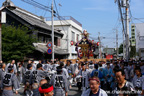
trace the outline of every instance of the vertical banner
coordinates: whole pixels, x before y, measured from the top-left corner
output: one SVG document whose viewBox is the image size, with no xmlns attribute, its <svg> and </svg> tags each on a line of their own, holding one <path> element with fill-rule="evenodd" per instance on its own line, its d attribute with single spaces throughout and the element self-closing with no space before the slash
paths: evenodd
<svg viewBox="0 0 144 96">
<path fill-rule="evenodd" d="M 6 23 L 6 12 L 1 12 L 1 23 Z"/>
</svg>

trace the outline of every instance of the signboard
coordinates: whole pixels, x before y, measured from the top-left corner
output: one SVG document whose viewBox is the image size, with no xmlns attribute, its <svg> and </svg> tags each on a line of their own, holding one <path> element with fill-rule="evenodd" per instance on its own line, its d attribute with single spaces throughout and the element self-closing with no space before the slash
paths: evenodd
<svg viewBox="0 0 144 96">
<path fill-rule="evenodd" d="M 52 49 L 50 48 L 48 48 L 47 51 L 48 54 L 51 54 L 52 53 Z"/>
<path fill-rule="evenodd" d="M 1 23 L 6 23 L 6 12 L 1 12 Z"/>
<path fill-rule="evenodd" d="M 47 45 L 48 48 L 51 48 L 52 47 L 52 43 L 50 42 L 48 42 Z"/>
</svg>

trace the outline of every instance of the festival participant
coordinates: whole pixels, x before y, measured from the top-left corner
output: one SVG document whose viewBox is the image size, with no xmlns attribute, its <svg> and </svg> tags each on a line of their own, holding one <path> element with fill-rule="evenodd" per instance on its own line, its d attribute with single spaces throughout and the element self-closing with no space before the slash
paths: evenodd
<svg viewBox="0 0 144 96">
<path fill-rule="evenodd" d="M 68 80 L 69 76 L 69 75 L 66 68 L 64 68 L 64 63 L 62 62 L 60 62 L 60 66 L 62 69 L 62 74 L 64 74 Z"/>
<path fill-rule="evenodd" d="M 84 64 L 83 61 L 81 67 L 82 65 L 82 69 L 80 71 L 78 75 L 80 75 L 82 79 L 82 93 L 86 91 L 89 87 L 89 81 L 88 81 L 90 77 L 90 73 L 86 68 L 85 62 Z"/>
<path fill-rule="evenodd" d="M 1 68 L 0 69 L 0 84 L 3 82 L 1 82 L 3 78 L 6 73 L 5 69 L 6 65 L 5 63 L 0 63 Z M 2 94 L 1 89 L 1 85 L 0 88 L 0 96 L 1 96 L 1 92 Z"/>
<path fill-rule="evenodd" d="M 32 62 L 28 64 L 32 64 L 32 70 L 36 70 L 36 68 L 37 64 L 33 61 L 35 60 L 29 61 Z"/>
<path fill-rule="evenodd" d="M 52 70 L 56 71 L 58 69 L 56 69 L 59 65 L 59 61 L 54 60 L 54 62 L 52 66 Z"/>
<path fill-rule="evenodd" d="M 71 61 L 69 60 L 68 59 L 65 67 L 66 68 L 69 75 L 69 90 L 71 87 L 74 75 L 74 67 L 75 66 L 71 65 Z"/>
<path fill-rule="evenodd" d="M 22 83 L 23 76 L 25 72 L 25 68 L 23 67 L 21 63 L 19 63 L 18 68 L 17 76 L 20 83 L 21 85 Z"/>
<path fill-rule="evenodd" d="M 46 78 L 49 77 L 47 73 L 43 71 L 42 64 L 38 63 L 40 64 L 37 64 L 37 70 L 33 71 L 32 74 L 32 87 L 34 96 L 39 96 L 38 87 L 39 87 L 39 83 L 41 80 Z"/>
<path fill-rule="evenodd" d="M 112 69 L 110 67 L 110 62 L 107 62 L 107 67 L 105 69 L 106 74 L 107 74 L 105 78 L 106 78 L 106 83 L 107 81 L 106 85 L 107 83 L 107 90 L 111 91 L 111 86 L 110 88 L 111 82 L 112 78 L 111 80 L 111 75 L 113 74 Z"/>
<path fill-rule="evenodd" d="M 100 78 L 101 84 L 101 88 L 103 89 L 107 87 L 105 87 L 106 85 L 106 79 L 105 78 L 107 74 L 106 73 L 105 68 L 102 67 L 102 63 L 101 62 L 97 63 L 99 64 L 99 68 L 98 69 L 102 74 L 102 78 Z M 99 76 L 98 75 L 98 77 L 99 77 Z"/>
<path fill-rule="evenodd" d="M 141 60 L 139 63 L 141 69 L 141 73 L 144 74 L 144 64 Z"/>
<path fill-rule="evenodd" d="M 5 70 L 6 64 L 5 63 L 1 63 L 0 74 L 0 85 L 1 83 L 2 77 L 6 74 Z"/>
<path fill-rule="evenodd" d="M 135 93 L 135 89 L 133 85 L 133 84 L 125 79 L 125 74 L 124 70 L 120 69 L 117 69 L 115 73 L 117 82 L 115 89 L 112 91 L 114 96 L 135 96 L 134 91 Z"/>
<path fill-rule="evenodd" d="M 49 61 L 47 59 L 47 63 L 45 64 L 43 64 L 43 68 L 46 72 L 50 72 L 52 70 L 52 66 L 51 66 Z"/>
<path fill-rule="evenodd" d="M 78 69 L 78 64 L 79 66 L 78 62 L 79 64 L 79 60 L 76 60 L 76 63 L 74 65 L 74 71 L 75 73 Z"/>
<path fill-rule="evenodd" d="M 94 67 L 95 69 L 92 71 L 91 76 L 91 77 L 96 76 L 100 78 L 101 80 L 103 77 L 103 73 L 102 75 L 101 71 L 98 70 L 98 64 L 95 64 Z"/>
<path fill-rule="evenodd" d="M 40 88 L 43 84 L 49 83 L 48 82 L 46 79 L 42 79 L 39 84 Z"/>
<path fill-rule="evenodd" d="M 78 71 L 76 75 L 76 80 L 78 89 L 80 92 L 82 85 L 82 80 L 81 75 L 78 75 L 81 69 L 81 61 L 78 66 Z"/>
<path fill-rule="evenodd" d="M 94 64 L 91 60 L 89 63 L 89 69 L 91 73 L 94 69 Z"/>
<path fill-rule="evenodd" d="M 23 81 L 24 86 L 25 84 L 24 89 L 24 93 L 26 96 L 30 96 L 34 94 L 33 93 L 31 89 L 32 85 L 31 87 L 32 83 L 32 64 L 28 64 L 27 66 L 27 70 L 24 74 Z"/>
<path fill-rule="evenodd" d="M 1 59 L 0 62 L 0 68 L 3 66 L 1 66 L 3 62 Z"/>
<path fill-rule="evenodd" d="M 68 96 L 68 82 L 67 84 L 68 81 L 66 77 L 62 72 L 62 68 L 63 67 L 59 66 L 57 68 L 57 74 L 54 74 L 51 79 L 50 82 L 50 84 L 52 84 L 54 88 L 54 96 Z"/>
<path fill-rule="evenodd" d="M 125 79 L 129 81 L 129 75 L 127 65 L 128 67 L 128 62 L 123 62 L 125 63 L 121 63 L 121 65 L 120 65 L 122 70 L 124 70 L 125 74 Z"/>
<path fill-rule="evenodd" d="M 90 89 L 88 89 L 84 92 L 83 93 L 81 96 L 108 96 L 106 92 L 102 89 L 100 87 L 100 82 L 99 78 L 94 76 L 95 77 L 90 78 L 89 80 L 90 84 L 89 82 Z"/>
<path fill-rule="evenodd" d="M 40 88 L 39 86 L 39 91 L 41 95 L 42 96 L 53 96 L 54 94 L 53 89 L 54 91 L 54 87 L 48 83 L 45 83 L 47 84 L 43 84 Z"/>
<path fill-rule="evenodd" d="M 134 82 L 132 82 L 136 90 L 137 91 L 139 91 L 143 93 L 138 93 L 138 96 L 143 96 L 144 94 L 144 77 L 142 75 L 140 67 L 136 67 L 135 70 L 136 75 L 134 76 L 133 81 Z"/>
<path fill-rule="evenodd" d="M 14 69 L 12 68 L 15 68 L 11 65 L 7 67 L 7 69 L 8 73 L 5 74 L 2 80 L 1 87 L 3 89 L 2 96 L 14 96 L 13 91 L 13 87 L 16 91 L 15 92 L 17 95 L 18 93 L 17 89 L 18 90 L 20 86 L 18 82 L 18 80 L 15 74 L 13 73 Z"/>
<path fill-rule="evenodd" d="M 14 71 L 12 72 L 15 74 L 17 74 L 17 68 L 15 62 L 15 60 L 12 60 L 12 62 L 7 64 L 6 68 L 6 72 L 8 72 L 8 68 L 10 65 L 13 66 Z"/>
<path fill-rule="evenodd" d="M 133 62 L 132 65 L 132 67 L 129 73 L 130 82 L 132 82 L 133 78 L 135 75 L 135 74 L 134 70 L 137 65 L 137 62 Z"/>
</svg>

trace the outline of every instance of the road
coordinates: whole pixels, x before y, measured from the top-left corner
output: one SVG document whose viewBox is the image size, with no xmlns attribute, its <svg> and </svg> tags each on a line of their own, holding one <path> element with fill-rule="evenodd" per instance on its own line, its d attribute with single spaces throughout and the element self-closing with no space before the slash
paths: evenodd
<svg viewBox="0 0 144 96">
<path fill-rule="evenodd" d="M 68 93 L 68 96 L 81 96 L 81 91 L 78 91 L 77 87 L 72 87 Z M 19 91 L 19 94 L 17 95 L 14 96 L 25 96 L 23 94 L 23 90 L 25 89 L 21 88 Z"/>
</svg>

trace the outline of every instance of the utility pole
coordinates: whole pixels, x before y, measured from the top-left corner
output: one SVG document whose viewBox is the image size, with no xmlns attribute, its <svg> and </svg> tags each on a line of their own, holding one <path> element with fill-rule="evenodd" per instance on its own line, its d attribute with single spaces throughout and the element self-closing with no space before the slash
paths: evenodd
<svg viewBox="0 0 144 96">
<path fill-rule="evenodd" d="M 99 45 L 99 59 L 101 59 L 101 43 L 100 36 L 100 32 L 98 32 L 99 36 L 98 35 Z"/>
<path fill-rule="evenodd" d="M 52 17 L 51 15 L 52 21 L 52 36 L 51 34 L 52 40 L 52 59 L 54 63 L 54 27 L 53 20 L 54 22 L 54 17 L 53 4 L 53 0 L 52 0 L 52 5 L 51 6 L 52 14 L 51 12 Z"/>
<path fill-rule="evenodd" d="M 125 52 L 126 54 L 125 47 L 125 34 L 123 29 L 123 58 L 124 60 L 126 56 Z"/>
<path fill-rule="evenodd" d="M 1 27 L 2 25 L 0 21 L 0 60 L 2 60 L 2 37 L 1 34 L 2 32 L 1 29 L 2 31 Z"/>
<path fill-rule="evenodd" d="M 118 57 L 118 52 L 119 54 L 118 49 L 118 30 L 116 28 L 116 49 L 117 59 Z"/>
<path fill-rule="evenodd" d="M 129 56 L 129 9 L 128 11 L 129 5 L 129 0 L 126 0 L 126 5 L 125 9 L 126 13 L 125 16 L 126 14 L 126 22 L 125 20 L 126 24 L 126 59 L 128 62 Z"/>
</svg>

